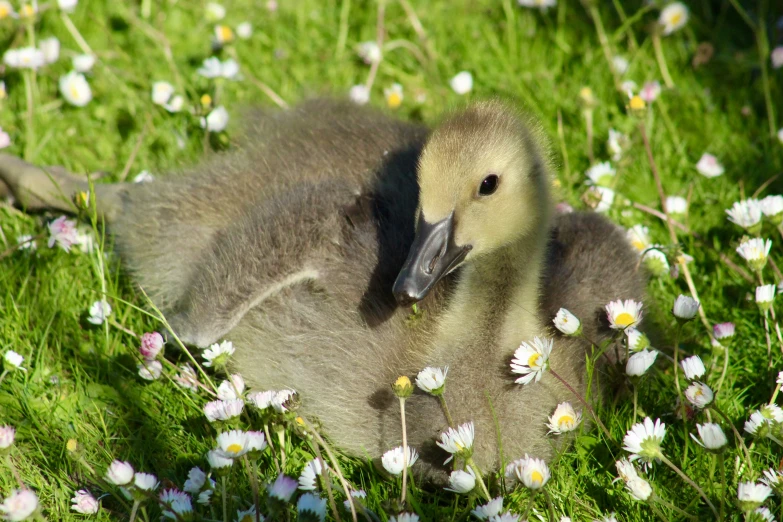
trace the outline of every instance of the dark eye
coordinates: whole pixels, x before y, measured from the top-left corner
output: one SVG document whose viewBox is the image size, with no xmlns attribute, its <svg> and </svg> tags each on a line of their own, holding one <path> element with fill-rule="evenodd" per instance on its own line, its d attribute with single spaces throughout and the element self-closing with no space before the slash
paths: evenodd
<svg viewBox="0 0 783 522">
<path fill-rule="evenodd" d="M 483 179 L 479 188 L 479 195 L 483 196 L 487 196 L 492 194 L 496 191 L 498 184 L 499 180 L 498 176 L 494 174 L 490 174 Z"/>
</svg>

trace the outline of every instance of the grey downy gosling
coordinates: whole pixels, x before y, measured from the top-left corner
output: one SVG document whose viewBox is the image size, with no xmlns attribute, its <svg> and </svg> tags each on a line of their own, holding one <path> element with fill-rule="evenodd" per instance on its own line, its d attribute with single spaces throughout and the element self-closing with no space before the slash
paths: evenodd
<svg viewBox="0 0 783 522">
<path fill-rule="evenodd" d="M 637 258 L 619 228 L 593 212 L 554 216 L 549 190 L 552 180 L 544 138 L 536 125 L 502 101 L 480 102 L 450 116 L 433 131 L 343 102 L 316 99 L 287 112 L 255 113 L 247 136 L 233 152 L 215 155 L 192 169 L 148 183 L 99 184 L 94 188 L 98 207 L 115 238 L 115 246 L 131 275 L 168 317 L 182 340 L 202 348 L 226 338 L 237 348 L 230 365 L 255 389 L 295 389 L 301 396 L 303 414 L 317 418 L 329 439 L 346 454 L 376 459 L 401 442 L 399 406 L 389 386 L 401 375 L 413 375 L 426 366 L 449 367 L 445 397 L 455 423 L 475 422 L 474 460 L 483 471 L 501 468 L 498 431 L 506 461 L 528 454 L 548 459 L 554 451 L 545 424 L 558 403 L 579 401 L 548 372 L 536 384 L 516 385 L 508 363 L 519 344 L 539 336 L 554 337 L 550 366 L 580 394 L 585 392 L 585 342 L 558 334 L 551 323 L 561 306 L 581 318 L 586 336 L 599 342 L 610 334 L 603 305 L 614 299 L 641 299 L 643 282 L 636 268 Z M 86 182 L 60 169 L 40 169 L 8 155 L 0 155 L 0 175 L 23 207 L 69 210 L 66 196 L 86 188 Z M 408 443 L 422 453 L 413 473 L 442 481 L 447 455 L 433 442 L 448 425 L 437 399 L 418 391 L 407 402 Z M 412 320 L 410 304 L 418 301 L 419 313 Z"/>
</svg>

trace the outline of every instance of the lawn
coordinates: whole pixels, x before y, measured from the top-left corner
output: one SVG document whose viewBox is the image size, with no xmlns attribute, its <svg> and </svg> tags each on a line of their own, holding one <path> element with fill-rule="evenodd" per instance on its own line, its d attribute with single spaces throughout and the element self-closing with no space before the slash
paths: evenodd
<svg viewBox="0 0 783 522">
<path fill-rule="evenodd" d="M 776 377 L 783 368 L 775 305 L 763 315 L 754 299 L 758 280 L 779 284 L 783 231 L 772 216 L 747 232 L 726 218 L 734 201 L 783 193 L 783 68 L 775 68 L 771 50 L 783 43 L 783 4 L 772 1 L 708 0 L 687 2 L 690 14 L 684 26 L 664 36 L 658 23 L 662 2 L 562 0 L 549 9 L 526 8 L 511 0 L 405 1 L 312 0 L 280 1 L 224 0 L 225 17 L 202 1 L 164 0 L 133 2 L 82 0 L 70 14 L 50 0 L 32 15 L 6 16 L 0 1 L 1 51 L 59 39 L 59 55 L 34 71 L 4 66 L 0 121 L 7 152 L 41 165 L 61 165 L 76 173 L 104 172 L 98 183 L 134 179 L 145 170 L 157 178 L 214 150 L 228 149 L 241 134 L 243 109 L 252 105 L 287 107 L 315 95 L 360 96 L 356 85 L 369 85 L 369 103 L 404 118 L 434 125 L 446 109 L 495 95 L 512 101 L 539 119 L 551 142 L 557 199 L 581 210 L 596 205 L 595 191 L 613 190 L 614 200 L 597 206 L 619 225 L 648 227 L 642 249 L 656 243 L 664 256 L 643 261 L 652 270 L 642 326 L 661 355 L 641 379 L 617 378 L 603 400 L 592 400 L 610 435 L 580 426 L 550 467 L 551 477 L 542 490 L 505 489 L 504 508 L 533 520 L 599 520 L 615 512 L 618 521 L 716 519 L 710 507 L 683 478 L 661 462 L 640 473 L 655 492 L 646 502 L 631 497 L 614 464 L 629 453 L 622 449 L 625 432 L 646 416 L 667 424 L 661 450 L 730 521 L 752 517 L 738 501 L 738 484 L 761 481 L 763 470 L 780 469 L 783 416 L 765 421 L 755 437 L 743 429 L 752 412 L 776 400 Z M 128 520 L 133 504 L 103 478 L 114 458 L 157 476 L 160 488 L 182 488 L 193 465 L 209 471 L 205 456 L 215 445 L 215 430 L 203 415 L 209 394 L 178 386 L 176 367 L 189 362 L 187 354 L 170 348 L 161 378 L 150 381 L 138 377 L 139 335 L 163 329 L 154 311 L 121 268 L 99 224 L 93 221 L 94 249 L 47 247 L 48 225 L 59 213 L 27 214 L 6 202 L 0 208 L 0 347 L 25 357 L 19 371 L 6 359 L 0 383 L 0 424 L 16 428 L 15 443 L 0 453 L 0 499 L 7 499 L 22 483 L 38 496 L 39 516 L 47 520 Z M 399 513 L 400 479 L 388 479 L 365 462 L 339 457 L 347 481 L 368 494 L 363 503 L 383 521 Z M 469 511 L 485 502 L 477 488 L 466 496 L 414 485 L 406 509 L 427 521 L 476 519 Z M 247 467 L 239 462 L 224 482 L 220 476 L 210 504 L 193 503 L 196 520 L 224 520 L 224 505 L 230 520 L 254 504 Z M 708 371 L 701 380 L 714 390 L 714 403 L 680 418 L 673 358 L 675 342 L 680 357 L 700 355 Z M 286 431 L 285 473 L 296 479 L 315 454 L 294 420 Z M 772 239 L 769 263 L 757 274 L 736 251 L 746 235 Z M 729 441 L 720 455 L 706 451 L 688 436 L 706 422 L 718 422 Z M 671 309 L 679 294 L 698 296 L 703 314 L 679 327 Z M 91 97 L 78 78 L 61 90 L 61 79 L 73 69 L 72 57 L 94 54 L 96 63 L 85 75 Z M 196 71 L 213 55 L 240 66 L 233 78 L 208 78 Z M 82 488 L 101 500 L 97 514 L 84 515 L 71 510 L 71 497 Z M 281 454 L 268 450 L 257 459 L 262 484 L 276 479 Z M 90 306 L 105 293 L 113 313 L 100 326 L 90 322 Z M 158 519 L 163 509 L 154 498 L 143 498 L 135 520 Z M 380 41 L 383 58 L 369 65 L 357 52 L 362 42 Z M 714 343 L 712 325 L 727 322 L 736 325 L 736 336 Z M 471 73 L 472 89 L 458 95 L 451 82 L 461 70 Z M 341 486 L 335 481 L 333 492 L 340 518 L 350 520 Z M 783 518 L 783 503 L 775 492 L 762 504 Z M 154 82 L 169 82 L 174 91 L 170 98 L 154 90 Z M 587 171 L 607 161 L 613 167 L 591 180 Z M 34 238 L 36 250 L 16 247 L 28 235 Z M 671 220 L 667 225 L 662 196 L 681 196 L 667 204 Z M 278 519 L 295 519 L 294 498 L 289 516 L 278 506 Z M 222 131 L 221 110 L 223 106 L 231 117 Z M 233 38 L 215 50 L 216 37 Z M 710 153 L 723 168 L 708 164 Z M 609 140 L 612 129 L 625 137 Z M 217 383 L 223 376 L 206 368 Z M 681 388 L 689 386 L 679 370 Z M 213 132 L 202 129 L 203 116 Z"/>
</svg>

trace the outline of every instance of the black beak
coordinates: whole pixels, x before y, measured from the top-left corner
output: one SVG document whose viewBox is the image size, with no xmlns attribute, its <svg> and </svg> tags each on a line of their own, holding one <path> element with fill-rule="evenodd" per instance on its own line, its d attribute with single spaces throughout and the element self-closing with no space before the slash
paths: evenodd
<svg viewBox="0 0 783 522">
<path fill-rule="evenodd" d="M 454 217 L 453 213 L 448 217 L 433 224 L 428 223 L 422 216 L 419 217 L 416 235 L 408 256 L 393 286 L 393 293 L 399 305 L 408 305 L 422 300 L 436 283 L 460 264 L 471 249 L 471 245 L 459 247 L 454 242 Z"/>
</svg>

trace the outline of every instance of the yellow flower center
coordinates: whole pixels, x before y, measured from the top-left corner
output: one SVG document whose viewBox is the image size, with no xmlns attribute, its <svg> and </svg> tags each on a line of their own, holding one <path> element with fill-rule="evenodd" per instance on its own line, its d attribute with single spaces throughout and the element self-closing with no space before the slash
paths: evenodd
<svg viewBox="0 0 783 522">
<path fill-rule="evenodd" d="M 201 96 L 200 101 L 203 106 L 207 106 L 211 105 L 212 101 L 212 99 L 210 95 L 209 94 L 205 94 Z"/>
<path fill-rule="evenodd" d="M 682 13 L 677 12 L 672 15 L 670 19 L 670 24 L 673 25 L 677 25 L 682 19 Z"/>
<path fill-rule="evenodd" d="M 4 19 L 10 15 L 10 10 L 8 6 L 4 5 L 0 5 L 0 19 Z"/>
<path fill-rule="evenodd" d="M 645 244 L 642 240 L 638 239 L 634 239 L 631 243 L 637 250 L 642 251 L 646 248 Z"/>
<path fill-rule="evenodd" d="M 74 439 L 69 439 L 67 442 L 66 447 L 69 452 L 73 452 L 77 450 L 78 442 Z"/>
<path fill-rule="evenodd" d="M 234 38 L 233 32 L 230 27 L 223 25 L 219 25 L 217 31 L 217 35 L 218 41 L 223 42 L 231 42 Z"/>
<path fill-rule="evenodd" d="M 558 421 L 558 425 L 561 429 L 566 428 L 571 429 L 569 428 L 573 427 L 574 422 L 574 418 L 570 415 L 563 415 Z"/>
<path fill-rule="evenodd" d="M 638 95 L 634 95 L 631 99 L 629 105 L 629 107 L 633 110 L 641 110 L 645 108 L 645 103 L 643 99 L 639 96 Z"/>
<path fill-rule="evenodd" d="M 586 101 L 591 100 L 593 95 L 591 88 L 587 87 L 584 87 L 580 89 L 579 96 Z"/>
<path fill-rule="evenodd" d="M 620 326 L 625 327 L 629 326 L 635 322 L 634 317 L 630 314 L 626 312 L 621 312 L 615 319 L 615 323 Z"/>
<path fill-rule="evenodd" d="M 296 417 L 295 422 L 300 426 L 305 426 L 305 424 L 304 420 L 301 416 L 297 416 L 299 417 Z"/>
<path fill-rule="evenodd" d="M 237 453 L 241 452 L 243 448 L 242 445 L 235 443 L 229 445 L 226 449 L 229 452 L 233 453 Z"/>
<path fill-rule="evenodd" d="M 391 92 L 387 97 L 387 103 L 390 108 L 395 109 L 401 105 L 402 101 L 402 96 L 396 92 Z"/>
<path fill-rule="evenodd" d="M 537 484 L 539 484 L 543 482 L 543 474 L 536 470 L 534 470 L 531 475 L 531 481 Z"/>
<path fill-rule="evenodd" d="M 695 397 L 699 397 L 703 395 L 704 395 L 702 389 L 700 388 L 696 388 L 696 390 L 694 394 Z"/>
<path fill-rule="evenodd" d="M 537 364 L 539 357 L 540 359 L 540 354 L 536 353 L 534 353 L 529 357 L 528 362 L 528 366 L 532 368 Z"/>
<path fill-rule="evenodd" d="M 34 16 L 35 12 L 34 8 L 30 5 L 28 3 L 21 7 L 20 14 L 23 17 L 29 17 Z"/>
<path fill-rule="evenodd" d="M 249 514 L 246 514 L 241 518 L 239 522 L 255 522 L 255 520 L 253 516 Z"/>
<path fill-rule="evenodd" d="M 80 98 L 80 93 L 76 85 L 71 85 L 70 89 L 70 93 L 73 98 L 76 99 Z"/>
</svg>

